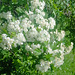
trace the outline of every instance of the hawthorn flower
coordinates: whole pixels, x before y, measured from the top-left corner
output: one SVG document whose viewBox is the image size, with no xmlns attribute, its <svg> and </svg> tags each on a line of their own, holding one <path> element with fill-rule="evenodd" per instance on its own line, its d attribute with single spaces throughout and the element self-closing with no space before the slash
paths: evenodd
<svg viewBox="0 0 75 75">
<path fill-rule="evenodd" d="M 30 46 L 34 49 L 40 48 L 40 44 L 35 45 L 34 43 Z"/>
<path fill-rule="evenodd" d="M 22 45 L 24 41 L 25 43 L 26 41 L 26 40 L 23 33 L 19 33 L 12 39 L 16 40 L 14 42 L 14 46 L 17 46 L 17 44 L 20 45 Z"/>
<path fill-rule="evenodd" d="M 46 72 L 50 67 L 50 65 L 52 62 L 41 60 L 40 59 L 40 64 L 37 64 L 36 67 L 39 71 Z"/>
<path fill-rule="evenodd" d="M 10 11 L 6 12 L 8 13 L 2 12 L 4 13 L 0 13 L 0 17 L 3 18 L 8 19 L 6 20 L 11 20 L 12 16 Z"/>
<path fill-rule="evenodd" d="M 2 34 L 2 39 L 3 37 L 1 44 L 0 42 L 0 47 L 2 47 L 4 49 L 8 50 L 12 49 L 12 45 L 14 41 L 14 39 L 11 39 L 9 36 L 8 38 L 6 34 Z"/>
<path fill-rule="evenodd" d="M 54 61 L 54 66 L 57 67 L 58 67 L 64 63 L 64 60 L 60 58 L 56 57 Z"/>
<path fill-rule="evenodd" d="M 39 34 L 38 35 L 38 36 L 37 40 L 41 42 L 48 41 L 50 41 L 50 34 L 45 30 L 41 30 Z"/>
<path fill-rule="evenodd" d="M 32 53 L 33 49 L 28 45 L 26 45 L 25 48 L 27 51 L 31 51 Z"/>
<path fill-rule="evenodd" d="M 51 17 L 49 18 L 48 19 L 50 25 L 50 29 L 54 29 L 54 27 L 56 24 L 54 18 Z"/>
<path fill-rule="evenodd" d="M 8 26 L 7 27 L 7 28 L 9 32 L 10 35 L 13 31 L 14 32 L 16 33 L 21 32 L 21 30 L 20 25 L 19 27 L 20 21 L 18 20 L 14 22 L 9 22 Z"/>
</svg>

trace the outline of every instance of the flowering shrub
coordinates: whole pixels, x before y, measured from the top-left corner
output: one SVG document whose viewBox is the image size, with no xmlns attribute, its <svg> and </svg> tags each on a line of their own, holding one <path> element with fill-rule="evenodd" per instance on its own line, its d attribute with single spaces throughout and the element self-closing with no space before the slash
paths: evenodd
<svg viewBox="0 0 75 75">
<path fill-rule="evenodd" d="M 0 13 L 0 48 L 4 50 L 4 51 L 6 50 L 14 54 L 18 53 L 17 56 L 17 57 L 21 57 L 17 59 L 17 62 L 23 66 L 27 63 L 28 67 L 29 65 L 33 65 L 31 67 L 37 68 L 35 69 L 42 72 L 46 72 L 49 68 L 50 70 L 52 65 L 55 67 L 61 67 L 59 66 L 63 65 L 64 61 L 64 55 L 69 54 L 73 47 L 73 45 L 72 41 L 70 46 L 66 46 L 65 40 L 66 42 L 65 35 L 65 31 L 63 30 L 59 31 L 55 26 L 56 26 L 56 22 L 55 22 L 54 18 L 51 17 L 47 18 L 46 19 L 46 15 L 44 11 L 45 3 L 44 1 L 34 0 L 32 0 L 31 3 L 30 9 L 29 11 L 25 11 L 25 12 L 26 13 L 21 16 L 17 18 L 16 18 L 12 15 L 10 11 L 6 12 L 4 12 Z M 15 62 L 16 61 L 12 62 L 15 63 Z M 24 55 L 23 57 L 22 54 Z M 25 72 L 24 69 L 23 71 Z M 24 54 L 22 53 L 26 53 Z M 32 61 L 33 60 L 35 61 Z M 31 61 L 33 62 L 30 62 Z M 25 63 L 22 63 L 23 62 Z"/>
</svg>

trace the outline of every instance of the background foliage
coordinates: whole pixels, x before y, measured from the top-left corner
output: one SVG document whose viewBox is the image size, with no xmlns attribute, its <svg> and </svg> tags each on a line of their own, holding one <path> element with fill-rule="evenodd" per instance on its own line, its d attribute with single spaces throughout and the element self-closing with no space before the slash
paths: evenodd
<svg viewBox="0 0 75 75">
<path fill-rule="evenodd" d="M 52 67 L 52 70 L 47 71 L 49 72 L 44 73 L 44 74 L 35 70 L 34 69 L 34 65 L 33 67 L 36 58 L 35 57 L 33 61 L 32 58 L 32 57 L 27 54 L 22 54 L 22 52 L 25 53 L 25 51 L 23 49 L 16 51 L 18 49 L 14 49 L 16 50 L 12 52 L 10 51 L 11 52 L 5 51 L 1 51 L 2 49 L 0 48 L 0 71 L 1 75 L 5 74 L 10 75 L 25 75 L 23 74 L 28 75 L 64 75 L 62 74 L 67 75 L 75 75 L 75 59 L 74 61 L 75 55 L 75 44 L 74 47 L 71 53 L 70 54 L 65 56 L 66 58 L 64 63 L 60 68 L 56 68 Z M 74 37 L 75 31 L 75 1 L 73 0 L 45 0 L 46 3 L 45 10 L 49 17 L 51 16 L 55 18 L 56 22 L 57 25 L 56 25 L 59 30 L 62 29 L 66 31 L 67 36 L 66 36 L 68 39 L 68 41 L 71 41 L 75 43 L 75 35 Z M 29 10 L 30 0 L 0 0 L 0 13 L 3 12 L 11 11 L 11 12 L 16 18 L 24 14 L 25 13 L 24 10 Z M 28 61 L 26 62 L 21 62 L 21 60 Z M 25 56 L 29 56 L 26 59 Z M 29 61 L 32 64 L 28 64 Z M 67 43 L 68 45 L 68 42 Z"/>
</svg>

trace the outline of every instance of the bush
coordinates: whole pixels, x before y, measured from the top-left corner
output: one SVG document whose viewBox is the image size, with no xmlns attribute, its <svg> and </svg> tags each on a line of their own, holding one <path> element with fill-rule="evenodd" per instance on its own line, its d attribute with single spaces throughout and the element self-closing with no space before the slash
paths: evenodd
<svg viewBox="0 0 75 75">
<path fill-rule="evenodd" d="M 72 41 L 70 44 L 70 41 L 68 37 L 69 31 L 64 31 L 68 25 L 68 18 L 66 18 L 62 12 L 58 10 L 57 5 L 56 5 L 51 1 L 50 3 L 55 9 L 52 8 L 52 12 L 48 13 L 49 11 L 49 10 L 46 5 L 45 9 L 44 10 L 45 2 L 43 1 L 38 1 L 40 0 L 35 1 L 31 1 L 27 2 L 27 0 L 22 0 L 24 1 L 18 0 L 19 1 L 15 0 L 9 1 L 2 0 L 2 4 L 0 12 L 1 12 L 0 15 L 0 57 L 1 55 L 0 62 L 0 73 L 2 74 L 4 73 L 8 75 L 12 74 L 19 75 L 31 75 L 29 74 L 37 75 L 41 75 L 49 69 L 52 71 L 55 67 L 57 68 L 61 66 L 64 62 L 64 56 L 72 51 L 73 45 Z M 63 22 L 62 24 L 60 21 L 61 19 Z M 5 3 L 8 5 L 3 5 Z M 63 21 L 62 18 L 65 18 Z M 52 15 L 49 14 L 53 13 L 52 14 Z M 23 3 L 25 2 L 26 4 Z M 55 21 L 56 19 L 56 23 Z M 66 23 L 65 21 L 66 19 Z M 48 5 L 49 7 L 49 4 Z M 60 16 L 57 16 L 58 15 Z M 55 18 L 52 18 L 53 17 Z"/>
</svg>

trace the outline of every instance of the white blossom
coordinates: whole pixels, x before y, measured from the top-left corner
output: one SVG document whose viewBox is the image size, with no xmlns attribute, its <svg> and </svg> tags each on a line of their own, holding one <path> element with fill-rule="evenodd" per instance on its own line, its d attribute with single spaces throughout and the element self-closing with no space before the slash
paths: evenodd
<svg viewBox="0 0 75 75">
<path fill-rule="evenodd" d="M 46 72 L 50 67 L 50 65 L 52 62 L 41 60 L 40 59 L 40 64 L 37 64 L 36 67 L 39 71 Z"/>
<path fill-rule="evenodd" d="M 58 67 L 64 63 L 64 59 L 63 59 L 56 57 L 54 61 L 54 66 L 57 67 Z"/>
<path fill-rule="evenodd" d="M 40 48 L 40 44 L 35 45 L 34 43 L 30 46 L 34 49 Z"/>
<path fill-rule="evenodd" d="M 73 48 L 73 43 L 72 41 L 70 46 L 66 48 L 66 50 L 65 54 L 69 54 Z"/>
<path fill-rule="evenodd" d="M 24 41 L 25 43 L 26 41 L 26 40 L 23 34 L 24 33 L 18 33 L 13 39 L 15 40 L 14 43 L 15 48 L 17 45 L 18 43 L 18 45 L 22 45 Z"/>
<path fill-rule="evenodd" d="M 36 29 L 37 28 L 33 28 L 31 29 L 26 33 L 26 37 L 28 42 L 34 42 L 36 40 L 38 33 Z"/>
<path fill-rule="evenodd" d="M 65 37 L 65 31 L 61 30 L 63 31 L 59 32 L 58 31 L 57 29 L 55 33 L 57 37 L 58 42 L 59 41 Z"/>
<path fill-rule="evenodd" d="M 0 13 L 0 17 L 3 18 L 8 19 L 6 20 L 11 20 L 12 16 L 10 11 L 6 12 L 8 13 L 2 12 L 4 13 Z"/>
<path fill-rule="evenodd" d="M 27 51 L 31 51 L 32 53 L 33 49 L 28 45 L 26 45 L 25 48 Z"/>
<path fill-rule="evenodd" d="M 54 27 L 56 24 L 54 18 L 51 17 L 49 18 L 48 19 L 50 25 L 50 29 L 54 29 Z"/>
<path fill-rule="evenodd" d="M 17 32 L 15 33 L 21 32 L 20 25 L 19 27 L 20 21 L 18 20 L 14 22 L 9 22 L 8 26 L 7 27 L 7 28 L 9 32 L 10 35 L 12 32 Z"/>
<path fill-rule="evenodd" d="M 48 41 L 50 42 L 50 34 L 45 30 L 41 30 L 38 35 L 38 36 L 37 40 L 41 42 Z"/>
<path fill-rule="evenodd" d="M 2 39 L 3 37 L 1 44 L 0 42 L 0 47 L 4 48 L 2 49 L 7 49 L 8 50 L 12 49 L 12 45 L 14 41 L 14 39 L 11 39 L 9 36 L 8 38 L 6 34 L 2 34 Z"/>
<path fill-rule="evenodd" d="M 31 22 L 28 18 L 24 18 L 26 19 L 23 19 L 20 25 L 22 31 L 27 32 L 30 27 L 32 27 Z"/>
</svg>

